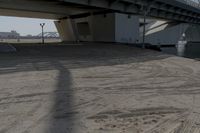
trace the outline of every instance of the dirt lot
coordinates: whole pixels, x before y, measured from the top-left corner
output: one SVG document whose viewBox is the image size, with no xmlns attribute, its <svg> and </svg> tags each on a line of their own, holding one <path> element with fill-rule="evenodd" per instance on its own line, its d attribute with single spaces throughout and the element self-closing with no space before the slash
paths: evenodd
<svg viewBox="0 0 200 133">
<path fill-rule="evenodd" d="M 200 133 L 200 62 L 193 60 L 163 54 L 158 52 L 120 45 L 97 45 L 91 45 L 29 46 L 17 46 L 18 53 L 0 53 L 0 133 Z"/>
</svg>

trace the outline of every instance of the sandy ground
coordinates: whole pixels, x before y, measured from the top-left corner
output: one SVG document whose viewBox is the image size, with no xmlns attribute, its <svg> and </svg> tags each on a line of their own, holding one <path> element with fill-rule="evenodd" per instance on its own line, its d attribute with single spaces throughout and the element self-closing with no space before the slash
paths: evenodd
<svg viewBox="0 0 200 133">
<path fill-rule="evenodd" d="M 79 45 L 69 46 L 34 46 L 17 46 L 18 53 L 8 53 L 0 54 L 0 133 L 200 133 L 200 62 L 193 60 L 163 54 L 155 51 L 145 50 L 127 46 L 113 45 Z"/>
</svg>

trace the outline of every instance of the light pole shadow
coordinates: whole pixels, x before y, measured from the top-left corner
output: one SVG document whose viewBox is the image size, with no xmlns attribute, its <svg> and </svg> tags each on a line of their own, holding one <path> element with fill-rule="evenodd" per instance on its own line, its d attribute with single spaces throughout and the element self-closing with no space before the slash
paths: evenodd
<svg viewBox="0 0 200 133">
<path fill-rule="evenodd" d="M 71 87 L 72 82 L 71 75 L 68 69 L 64 67 L 61 63 L 57 62 L 55 63 L 53 63 L 55 67 L 59 72 L 59 74 L 57 80 L 57 84 L 55 92 L 53 98 L 54 101 L 50 115 L 50 119 L 49 124 L 47 127 L 46 133 L 73 133 L 75 132 L 74 128 L 75 129 L 74 125 L 75 125 L 74 117 L 76 113 L 73 109 L 73 100 L 74 96 L 73 95 L 73 91 Z"/>
</svg>

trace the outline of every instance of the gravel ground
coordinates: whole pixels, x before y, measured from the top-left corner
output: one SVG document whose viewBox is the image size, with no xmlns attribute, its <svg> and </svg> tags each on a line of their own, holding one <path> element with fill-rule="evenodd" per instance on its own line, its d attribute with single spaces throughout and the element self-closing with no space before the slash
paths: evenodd
<svg viewBox="0 0 200 133">
<path fill-rule="evenodd" d="M 16 46 L 18 52 L 14 53 L 0 53 L 0 133 L 200 133 L 200 62 L 194 60 L 163 54 L 159 52 L 141 49 L 129 46 L 105 44 L 92 44 L 90 45 L 64 45 L 36 46 L 24 45 Z"/>
</svg>

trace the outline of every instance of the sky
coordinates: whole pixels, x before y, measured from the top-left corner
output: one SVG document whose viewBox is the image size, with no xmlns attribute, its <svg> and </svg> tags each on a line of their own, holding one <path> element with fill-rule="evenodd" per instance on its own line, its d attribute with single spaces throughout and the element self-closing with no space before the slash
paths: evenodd
<svg viewBox="0 0 200 133">
<path fill-rule="evenodd" d="M 41 31 L 40 23 L 46 23 L 45 28 L 44 26 L 44 31 L 46 32 L 57 31 L 55 26 L 53 22 L 53 20 L 38 19 L 26 18 L 12 17 L 8 17 L 0 16 L 0 32 L 10 32 L 11 30 L 15 30 L 22 35 L 26 35 L 30 34 L 33 35 L 37 35 L 42 32 Z"/>
</svg>

